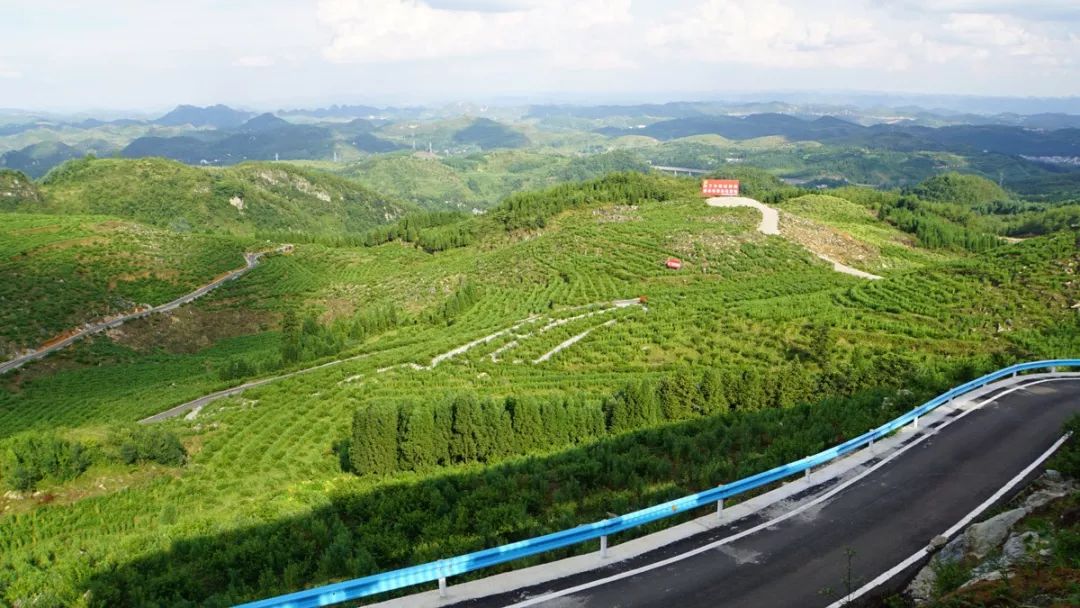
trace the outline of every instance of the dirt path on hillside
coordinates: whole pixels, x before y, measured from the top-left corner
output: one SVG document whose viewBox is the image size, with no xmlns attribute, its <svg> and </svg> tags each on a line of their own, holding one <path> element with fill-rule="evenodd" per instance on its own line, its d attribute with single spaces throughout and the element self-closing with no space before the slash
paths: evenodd
<svg viewBox="0 0 1080 608">
<path fill-rule="evenodd" d="M 167 312 L 189 303 L 205 295 L 225 283 L 241 276 L 257 266 L 264 253 L 244 253 L 245 267 L 230 272 L 199 288 L 170 302 L 154 307 L 125 314 L 121 316 L 89 323 L 61 339 L 54 339 L 43 346 L 0 364 L 0 374 L 16 369 L 29 362 L 43 358 L 51 353 L 64 348 L 87 336 L 118 327 L 128 321 L 145 317 L 156 313 Z"/>
<path fill-rule="evenodd" d="M 780 235 L 779 224 L 779 214 L 777 210 L 767 206 L 756 200 L 745 197 L 714 197 L 706 199 L 706 202 L 709 206 L 726 208 L 735 207 L 750 207 L 759 210 L 762 214 L 762 220 L 758 227 L 758 231 L 767 235 Z"/>
<path fill-rule="evenodd" d="M 738 207 L 750 207 L 759 210 L 762 214 L 762 220 L 758 227 L 758 231 L 766 235 L 781 235 L 779 227 L 779 211 L 756 200 L 745 197 L 714 197 L 706 199 L 708 206 L 725 208 Z M 806 248 L 821 259 L 832 264 L 834 271 L 869 280 L 879 280 L 884 278 L 846 265 L 822 254 Z"/>
</svg>

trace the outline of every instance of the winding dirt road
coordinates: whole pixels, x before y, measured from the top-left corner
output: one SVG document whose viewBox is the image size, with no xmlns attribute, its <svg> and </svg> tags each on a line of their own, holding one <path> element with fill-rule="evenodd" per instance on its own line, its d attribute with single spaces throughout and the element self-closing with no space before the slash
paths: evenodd
<svg viewBox="0 0 1080 608">
<path fill-rule="evenodd" d="M 756 200 L 745 197 L 714 197 L 706 199 L 708 206 L 725 208 L 738 207 L 750 207 L 759 210 L 762 214 L 762 220 L 758 227 L 758 231 L 766 235 L 781 235 L 779 227 L 779 211 Z M 835 271 L 860 278 L 871 280 L 879 280 L 883 277 L 853 268 L 817 252 L 810 251 L 817 257 L 831 264 Z"/>
<path fill-rule="evenodd" d="M 87 336 L 117 327 L 128 321 L 145 317 L 156 313 L 167 312 L 198 299 L 226 282 L 236 279 L 256 267 L 264 253 L 244 253 L 245 267 L 230 272 L 199 288 L 170 302 L 144 310 L 134 312 L 110 319 L 95 322 L 85 325 L 75 333 L 60 340 L 14 358 L 0 364 L 0 375 L 20 367 L 28 362 L 41 359 L 51 353 L 62 349 Z"/>
</svg>

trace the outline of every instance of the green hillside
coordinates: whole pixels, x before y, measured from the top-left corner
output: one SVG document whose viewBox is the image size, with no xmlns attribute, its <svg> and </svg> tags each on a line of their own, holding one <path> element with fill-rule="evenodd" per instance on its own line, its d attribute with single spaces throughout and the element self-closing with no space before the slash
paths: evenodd
<svg viewBox="0 0 1080 608">
<path fill-rule="evenodd" d="M 923 199 L 936 202 L 955 203 L 963 205 L 974 205 L 1008 200 L 1010 196 L 998 185 L 983 177 L 956 173 L 945 173 L 928 179 L 911 189 L 911 193 Z"/>
<path fill-rule="evenodd" d="M 10 210 L 26 205 L 30 206 L 40 203 L 42 197 L 37 185 L 21 172 L 10 170 L 0 169 L 0 210 Z"/>
<path fill-rule="evenodd" d="M 342 174 L 380 192 L 436 210 L 451 208 L 465 210 L 490 208 L 506 197 L 516 192 L 539 189 L 561 183 L 582 181 L 619 171 L 649 171 L 649 165 L 638 156 L 623 151 L 578 157 L 521 151 L 500 150 L 461 157 L 439 158 L 421 158 L 414 156 L 386 156 L 374 158 L 349 166 Z"/>
<path fill-rule="evenodd" d="M 45 202 L 32 210 L 49 213 L 108 215 L 131 219 L 181 232 L 214 230 L 249 236 L 257 231 L 290 231 L 323 234 L 358 232 L 397 219 L 410 207 L 379 195 L 353 182 L 329 174 L 282 164 L 248 163 L 224 169 L 202 169 L 163 159 L 83 159 L 69 162 L 49 173 L 41 183 Z M 21 205 L 18 210 L 29 210 L 29 206 Z"/>
<path fill-rule="evenodd" d="M 177 233 L 105 217 L 68 215 L 60 216 L 12 213 L 3 215 L 0 224 L 0 357 L 24 348 L 35 347 L 60 333 L 89 321 L 129 310 L 141 304 L 162 304 L 193 290 L 225 272 L 244 266 L 243 245 L 233 238 Z"/>
<path fill-rule="evenodd" d="M 838 273 L 794 241 L 757 232 L 760 215 L 749 208 L 708 208 L 697 194 L 698 180 L 630 173 L 511 196 L 486 215 L 402 230 L 363 248 L 299 243 L 293 255 L 275 257 L 191 306 L 191 315 L 265 319 L 195 350 L 141 350 L 137 339 L 166 331 L 151 321 L 132 324 L 123 339 L 105 337 L 56 356 L 56 370 L 36 364 L 0 380 L 0 442 L 18 442 L 28 433 L 51 432 L 94 449 L 107 425 L 126 424 L 232 384 L 286 370 L 312 369 L 210 404 L 191 419 L 177 418 L 160 425 L 180 436 L 189 456 L 185 465 L 92 466 L 71 479 L 44 479 L 38 495 L 17 493 L 0 497 L 0 599 L 58 605 L 228 604 L 472 550 L 569 526 L 694 491 L 798 457 L 861 431 L 944 386 L 1017 359 L 1071 355 L 1080 348 L 1074 304 L 1080 297 L 1073 270 L 1079 262 L 1075 234 L 1064 232 L 991 248 L 977 257 L 961 250 L 927 249 L 875 214 L 875 191 L 843 189 L 826 196 L 781 197 L 785 189 L 761 177 L 758 187 L 787 213 L 875 250 L 892 265 L 877 282 Z M 424 442 L 412 427 L 448 434 L 445 441 Z M 685 263 L 679 272 L 663 266 L 672 255 Z M 390 430 L 373 437 L 368 421 Z"/>
<path fill-rule="evenodd" d="M 477 118 L 464 128 L 456 132 L 453 136 L 453 141 L 458 144 L 478 146 L 482 150 L 500 148 L 519 148 L 528 144 L 529 140 L 525 135 L 511 127 L 487 118 Z"/>
</svg>

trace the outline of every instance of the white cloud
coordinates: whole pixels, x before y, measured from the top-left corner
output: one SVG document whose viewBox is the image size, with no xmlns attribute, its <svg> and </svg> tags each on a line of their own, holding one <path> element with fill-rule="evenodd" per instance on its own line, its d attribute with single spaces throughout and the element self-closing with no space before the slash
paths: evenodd
<svg viewBox="0 0 1080 608">
<path fill-rule="evenodd" d="M 319 20 L 331 31 L 331 42 L 324 50 L 324 57 L 336 63 L 367 63 L 438 59 L 506 53 L 540 52 L 558 57 L 587 60 L 576 63 L 609 67 L 633 65 L 618 50 L 604 46 L 604 41 L 620 40 L 619 29 L 631 23 L 630 0 L 554 0 L 507 4 L 485 3 L 482 8 L 437 8 L 419 0 L 321 0 L 318 9 Z M 602 56 L 597 62 L 590 61 L 590 53 Z"/>
<path fill-rule="evenodd" d="M 257 68 L 274 66 L 277 62 L 273 57 L 262 55 L 253 55 L 240 57 L 233 61 L 232 65 L 236 67 L 250 67 Z"/>
<path fill-rule="evenodd" d="M 0 78 L 7 79 L 15 79 L 22 78 L 23 75 L 22 72 L 16 70 L 10 69 L 0 66 Z"/>
<path fill-rule="evenodd" d="M 869 67 L 893 69 L 906 67 L 907 57 L 871 15 L 858 11 L 858 2 L 835 2 L 798 6 L 794 3 L 771 0 L 705 0 L 693 9 L 669 18 L 649 30 L 646 42 L 658 52 L 713 62 L 745 64 L 777 68 L 830 67 L 852 68 Z"/>
</svg>

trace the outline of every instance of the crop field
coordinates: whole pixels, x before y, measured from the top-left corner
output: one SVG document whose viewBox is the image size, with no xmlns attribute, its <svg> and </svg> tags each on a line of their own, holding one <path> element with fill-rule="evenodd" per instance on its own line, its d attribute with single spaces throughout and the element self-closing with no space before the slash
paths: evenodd
<svg viewBox="0 0 1080 608">
<path fill-rule="evenodd" d="M 597 513 L 624 510 L 744 473 L 866 427 L 919 396 L 893 390 L 903 378 L 928 378 L 918 391 L 930 391 L 973 370 L 1021 358 L 1068 355 L 1080 348 L 1075 314 L 1077 255 L 1074 235 L 1063 233 L 999 247 L 983 254 L 922 248 L 906 233 L 873 217 L 861 202 L 809 195 L 780 202 L 782 212 L 837 232 L 875 251 L 884 280 L 872 282 L 835 272 L 796 242 L 757 233 L 756 211 L 707 207 L 699 198 L 678 194 L 655 200 L 611 200 L 569 208 L 530 224 L 490 232 L 473 244 L 431 253 L 400 240 L 364 248 L 299 243 L 291 256 L 275 256 L 191 306 L 200 315 L 238 308 L 273 320 L 273 329 L 228 337 L 194 352 L 140 352 L 101 336 L 0 380 L 0 439 L 48 429 L 73 438 L 94 436 L 228 386 L 350 357 L 349 361 L 275 381 L 159 424 L 182 439 L 188 458 L 183 466 L 90 467 L 76 483 L 45 482 L 39 494 L 0 498 L 0 602 L 35 597 L 38 605 L 219 605 L 447 555 L 585 521 Z M 676 378 L 694 377 L 692 394 L 708 384 L 695 378 L 711 372 L 759 397 L 738 411 L 671 415 L 628 432 L 600 423 L 597 436 L 562 435 L 561 443 L 495 452 L 485 460 L 444 462 L 427 469 L 359 476 L 343 470 L 342 440 L 349 439 L 354 413 L 382 403 L 430 409 L 466 394 L 496 403 L 557 403 L 567 412 L 599 412 L 640 385 L 678 388 Z M 55 240 L 32 232 L 16 246 L 33 252 L 52 243 L 94 236 L 92 222 L 28 218 L 22 230 L 58 225 Z M 401 513 L 383 534 L 371 515 L 422 495 L 433 505 L 443 493 L 460 496 L 425 529 L 423 513 Z M 469 532 L 453 521 L 492 492 L 510 492 L 515 483 L 525 498 L 479 514 L 485 519 Z M 768 428 L 793 419 L 807 421 L 798 443 L 771 442 Z M 551 468 L 554 491 L 529 489 L 545 479 L 535 469 Z M 720 459 L 704 469 L 687 465 L 705 453 Z M 237 361 L 252 363 L 226 379 L 220 370 Z M 818 411 L 800 402 L 836 396 Z M 684 260 L 679 272 L 663 267 L 668 256 Z M 708 452 L 728 445 L 735 456 Z M 594 479 L 596 486 L 577 485 L 572 479 Z M 217 254 L 225 267 L 228 240 Z M 169 563 L 188 576 L 168 574 Z"/>
</svg>

